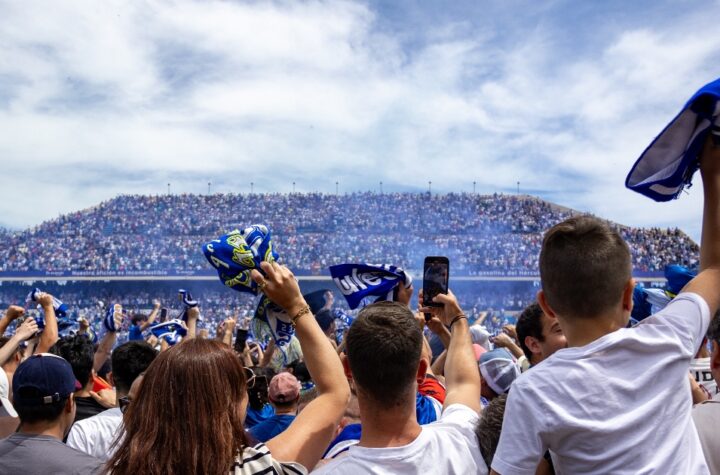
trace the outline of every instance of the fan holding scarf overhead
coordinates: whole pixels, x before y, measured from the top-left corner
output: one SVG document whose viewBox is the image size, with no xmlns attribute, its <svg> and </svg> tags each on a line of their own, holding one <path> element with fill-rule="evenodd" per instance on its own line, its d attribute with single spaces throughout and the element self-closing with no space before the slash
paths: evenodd
<svg viewBox="0 0 720 475">
<path fill-rule="evenodd" d="M 255 269 L 261 272 L 260 262 L 276 262 L 280 258 L 275 250 L 271 238 L 271 232 L 267 226 L 262 224 L 255 224 L 240 230 L 235 230 L 203 245 L 202 249 L 207 260 L 217 271 L 221 282 L 234 290 L 255 295 L 261 295 L 251 326 L 252 333 L 256 339 L 262 341 L 270 337 L 276 342 L 276 347 L 285 354 L 284 348 L 290 341 L 294 331 L 288 315 L 261 293 L 257 283 L 250 278 L 250 270 Z"/>
</svg>

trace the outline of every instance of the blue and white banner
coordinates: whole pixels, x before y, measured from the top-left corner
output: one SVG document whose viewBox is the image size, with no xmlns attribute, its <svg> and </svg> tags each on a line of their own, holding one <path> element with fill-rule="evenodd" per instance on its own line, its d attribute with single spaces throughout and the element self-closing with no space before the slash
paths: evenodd
<svg viewBox="0 0 720 475">
<path fill-rule="evenodd" d="M 389 265 L 362 264 L 343 264 L 332 266 L 329 269 L 333 280 L 340 291 L 346 299 L 350 308 L 355 310 L 367 297 L 379 297 L 374 301 L 383 300 L 393 300 L 393 290 L 402 283 L 406 288 L 412 285 L 412 277 L 400 267 Z"/>
</svg>

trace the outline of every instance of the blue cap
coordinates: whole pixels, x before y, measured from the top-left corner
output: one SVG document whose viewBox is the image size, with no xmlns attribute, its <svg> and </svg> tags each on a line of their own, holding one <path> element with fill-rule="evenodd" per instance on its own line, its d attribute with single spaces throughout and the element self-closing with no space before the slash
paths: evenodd
<svg viewBox="0 0 720 475">
<path fill-rule="evenodd" d="M 69 362 L 58 356 L 47 353 L 41 353 L 32 356 L 19 365 L 13 376 L 13 405 L 18 406 L 38 406 L 64 400 L 74 393 L 77 387 L 77 382 Z"/>
<path fill-rule="evenodd" d="M 690 282 L 697 274 L 686 267 L 678 265 L 667 265 L 664 272 L 667 282 L 666 290 L 671 293 L 673 297 L 679 293 L 686 284 Z"/>
</svg>

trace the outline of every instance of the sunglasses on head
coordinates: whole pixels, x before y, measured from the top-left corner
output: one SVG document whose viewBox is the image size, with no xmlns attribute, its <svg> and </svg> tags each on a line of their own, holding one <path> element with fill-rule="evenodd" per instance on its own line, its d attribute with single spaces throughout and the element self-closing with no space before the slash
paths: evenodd
<svg viewBox="0 0 720 475">
<path fill-rule="evenodd" d="M 131 401 L 128 396 L 123 396 L 118 399 L 118 406 L 122 413 L 124 413 L 129 405 Z"/>
</svg>

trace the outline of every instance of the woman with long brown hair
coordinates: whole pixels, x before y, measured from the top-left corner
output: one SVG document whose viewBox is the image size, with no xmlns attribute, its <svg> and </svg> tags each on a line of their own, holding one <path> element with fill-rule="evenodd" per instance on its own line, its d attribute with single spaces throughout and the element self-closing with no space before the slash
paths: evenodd
<svg viewBox="0 0 720 475">
<path fill-rule="evenodd" d="M 116 452 L 107 465 L 108 472 L 115 474 L 136 473 L 146 475 L 162 474 L 281 473 L 295 474 L 306 473 L 314 467 L 329 444 L 349 397 L 349 388 L 340 361 L 303 299 L 297 281 L 285 266 L 263 263 L 264 277 L 255 270 L 253 276 L 268 297 L 292 316 L 308 368 L 320 395 L 304 409 L 284 432 L 265 443 L 251 446 L 243 426 L 248 398 L 244 367 L 229 346 L 217 341 L 193 339 L 182 342 L 158 356 L 148 369 L 137 396 L 129 405 L 124 415 L 124 430 Z"/>
</svg>

